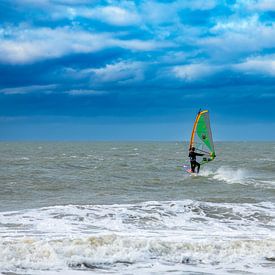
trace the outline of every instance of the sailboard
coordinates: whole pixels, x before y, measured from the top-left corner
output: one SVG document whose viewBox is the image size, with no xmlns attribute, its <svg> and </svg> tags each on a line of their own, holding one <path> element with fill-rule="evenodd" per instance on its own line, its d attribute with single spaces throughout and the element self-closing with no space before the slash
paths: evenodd
<svg viewBox="0 0 275 275">
<path fill-rule="evenodd" d="M 192 147 L 195 147 L 195 151 L 198 153 L 204 154 L 204 156 L 197 156 L 197 160 L 196 161 L 202 165 L 214 160 L 216 156 L 215 153 L 214 144 L 212 136 L 212 133 L 210 125 L 209 111 L 207 110 L 200 111 L 202 110 L 200 110 L 197 115 L 194 123 L 189 145 L 189 149 L 190 151 Z"/>
<path fill-rule="evenodd" d="M 190 174 L 192 176 L 197 177 L 199 174 L 195 172 L 191 172 L 193 171 L 191 169 L 187 169 L 186 172 Z"/>
</svg>

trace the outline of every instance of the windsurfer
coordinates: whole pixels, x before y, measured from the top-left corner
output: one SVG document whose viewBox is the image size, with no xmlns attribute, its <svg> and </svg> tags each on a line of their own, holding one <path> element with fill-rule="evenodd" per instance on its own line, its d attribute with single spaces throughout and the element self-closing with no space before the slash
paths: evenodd
<svg viewBox="0 0 275 275">
<path fill-rule="evenodd" d="M 195 147 L 191 147 L 191 149 L 189 151 L 189 156 L 190 160 L 191 168 L 192 173 L 195 173 L 195 169 L 197 166 L 197 173 L 199 173 L 200 167 L 200 162 L 199 164 L 196 160 L 196 156 L 204 156 L 204 154 L 196 153 L 195 151 Z"/>
</svg>

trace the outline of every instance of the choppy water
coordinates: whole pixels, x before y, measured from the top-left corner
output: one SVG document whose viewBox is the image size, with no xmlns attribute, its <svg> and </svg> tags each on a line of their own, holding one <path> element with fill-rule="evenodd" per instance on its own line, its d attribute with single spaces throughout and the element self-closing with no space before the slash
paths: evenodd
<svg viewBox="0 0 275 275">
<path fill-rule="evenodd" d="M 11 143 L 1 142 L 0 147 L 0 272 L 5 275 L 9 272 L 20 274 L 83 274 L 87 273 L 100 274 L 160 274 L 164 273 L 185 274 L 275 274 L 275 143 L 217 143 L 217 159 L 207 166 L 202 167 L 200 176 L 193 177 L 186 173 L 182 166 L 187 160 L 187 144 L 180 143 Z"/>
</svg>

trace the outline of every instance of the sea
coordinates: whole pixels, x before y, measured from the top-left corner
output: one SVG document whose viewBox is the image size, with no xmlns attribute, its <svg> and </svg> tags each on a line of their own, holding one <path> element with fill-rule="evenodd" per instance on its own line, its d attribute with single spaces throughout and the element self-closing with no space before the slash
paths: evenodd
<svg viewBox="0 0 275 275">
<path fill-rule="evenodd" d="M 188 144 L 184 142 L 7 142 L 1 141 L 0 149 L 0 274 L 10 275 L 29 274 L 57 275 L 117 274 L 275 274 L 275 142 L 216 142 L 216 159 L 210 163 L 201 167 L 199 176 L 192 176 L 186 172 L 188 165 Z"/>
</svg>

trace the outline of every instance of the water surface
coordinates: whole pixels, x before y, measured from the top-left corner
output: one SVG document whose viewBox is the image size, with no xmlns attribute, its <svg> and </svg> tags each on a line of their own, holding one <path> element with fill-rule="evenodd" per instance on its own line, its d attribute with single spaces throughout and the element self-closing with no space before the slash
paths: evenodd
<svg viewBox="0 0 275 275">
<path fill-rule="evenodd" d="M 183 164 L 188 165 L 187 152 L 187 144 L 176 142 L 130 142 L 102 142 L 12 143 L 0 142 L 0 206 L 0 273 L 13 272 L 19 274 L 82 274 L 88 272 L 103 274 L 107 273 L 132 274 L 158 274 L 167 272 L 177 274 L 273 274 L 275 265 L 273 259 L 275 255 L 274 219 L 275 169 L 275 143 L 239 142 L 216 143 L 217 158 L 211 163 L 202 167 L 200 176 L 193 177 L 186 173 Z"/>
</svg>

